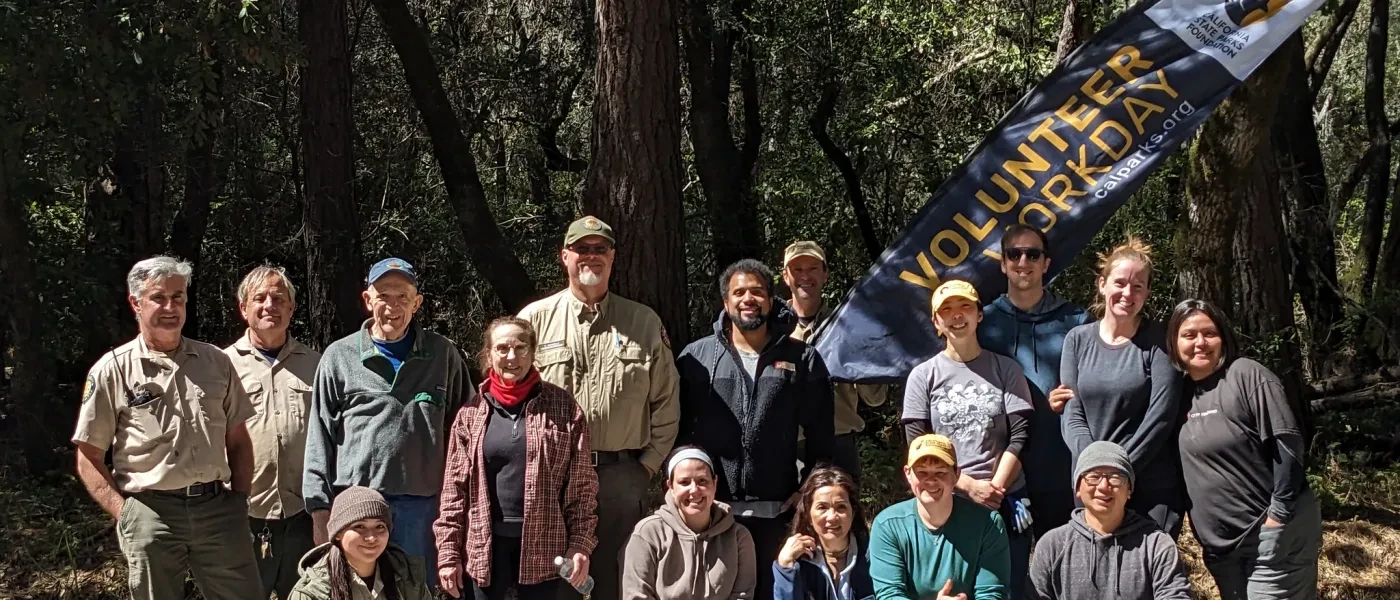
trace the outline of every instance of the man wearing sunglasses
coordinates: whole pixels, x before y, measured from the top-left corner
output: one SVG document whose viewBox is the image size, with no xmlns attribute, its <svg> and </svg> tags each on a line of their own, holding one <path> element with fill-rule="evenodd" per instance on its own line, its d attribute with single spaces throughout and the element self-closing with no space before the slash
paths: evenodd
<svg viewBox="0 0 1400 600">
<path fill-rule="evenodd" d="M 1022 454 L 1035 531 L 1038 536 L 1067 522 L 1074 507 L 1074 492 L 1071 486 L 1071 456 L 1061 434 L 1060 415 L 1068 390 L 1060 385 L 1060 362 L 1064 336 L 1071 329 L 1088 321 L 1089 317 L 1084 310 L 1045 288 L 1044 278 L 1050 267 L 1048 240 L 1042 230 L 1019 223 L 1007 227 L 1001 239 L 1001 269 L 1007 278 L 1007 292 L 985 307 L 983 320 L 977 332 L 983 349 L 1016 359 L 1029 382 L 1034 412 L 1028 448 Z"/>
<path fill-rule="evenodd" d="M 589 426 L 591 460 L 598 477 L 596 547 L 590 558 L 595 587 L 592 596 L 601 599 L 619 598 L 621 570 L 619 555 L 636 525 L 647 513 L 649 483 L 676 440 L 679 418 L 678 377 L 670 344 L 658 315 L 650 308 L 607 291 L 615 254 L 613 229 L 596 217 L 586 216 L 573 222 L 566 231 L 559 256 L 568 276 L 568 288 L 525 307 L 518 316 L 531 321 L 539 335 L 535 362 L 543 380 L 569 390 L 574 396 Z"/>
</svg>

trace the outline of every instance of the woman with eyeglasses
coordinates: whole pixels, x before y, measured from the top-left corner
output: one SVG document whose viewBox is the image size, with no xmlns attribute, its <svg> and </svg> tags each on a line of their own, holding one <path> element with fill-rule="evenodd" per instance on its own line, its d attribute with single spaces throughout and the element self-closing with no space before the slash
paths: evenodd
<svg viewBox="0 0 1400 600">
<path fill-rule="evenodd" d="M 1190 512 L 1191 527 L 1204 552 L 1204 561 L 1224 599 L 1315 598 L 1321 531 L 1320 509 L 1306 477 L 1302 427 L 1278 377 L 1260 363 L 1238 355 L 1238 345 L 1222 311 L 1203 300 L 1185 300 L 1176 307 L 1168 326 L 1168 339 L 1174 344 L 1173 363 L 1187 375 L 1186 396 L 1190 402 L 1188 417 L 1179 434 L 1180 456 L 1192 505 Z"/>
<path fill-rule="evenodd" d="M 1166 348 L 1164 327 L 1142 313 L 1149 295 L 1153 264 L 1150 246 L 1130 236 L 1126 242 L 1099 256 L 1097 284 L 1101 314 L 1099 321 L 1073 328 L 1065 337 L 1061 365 L 1062 386 L 1051 392 L 1050 402 L 1064 402 L 1064 438 L 1075 458 L 1093 441 L 1110 441 L 1122 447 L 1131 459 L 1141 488 L 1130 498 L 1127 508 L 1151 519 L 1175 539 L 1180 534 L 1185 503 L 1175 439 L 1179 417 L 1181 376 L 1173 366 Z"/>
<path fill-rule="evenodd" d="M 441 495 L 440 516 L 434 524 L 438 553 L 437 575 L 442 589 L 455 599 L 466 593 L 468 583 L 475 600 L 502 600 L 512 588 L 520 600 L 555 599 L 562 581 L 553 559 L 561 556 L 573 566 L 568 583 L 578 587 L 588 579 L 589 557 L 595 545 L 597 475 L 591 465 L 588 428 L 572 395 L 562 388 L 543 381 L 532 363 L 538 340 L 531 322 L 515 317 L 501 317 L 488 324 L 479 358 L 485 378 L 475 399 L 458 413 L 449 439 L 448 464 Z"/>
<path fill-rule="evenodd" d="M 1031 435 L 1030 418 L 1033 412 L 1028 384 L 1020 366 L 1011 358 L 982 349 L 976 333 L 983 314 L 976 290 L 968 281 L 947 280 L 935 290 L 932 301 L 933 323 L 946 343 L 944 350 L 913 369 L 906 383 L 902 421 L 908 442 L 929 433 L 945 436 L 956 446 L 960 473 L 955 485 L 956 493 L 1001 514 L 1009 538 L 1010 570 L 1007 598 L 1020 600 L 1029 563 L 1032 532 L 1028 509 L 1023 502 L 1025 478 L 1022 472 L 1020 455 Z"/>
</svg>

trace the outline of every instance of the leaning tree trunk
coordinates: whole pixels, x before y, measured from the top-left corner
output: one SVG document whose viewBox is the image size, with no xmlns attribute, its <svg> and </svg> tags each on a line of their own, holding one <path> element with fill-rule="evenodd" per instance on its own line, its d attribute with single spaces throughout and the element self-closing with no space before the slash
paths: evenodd
<svg viewBox="0 0 1400 600">
<path fill-rule="evenodd" d="M 311 345 L 321 348 L 357 329 L 365 312 L 358 293 L 364 288 L 360 240 L 360 221 L 353 188 L 353 118 L 351 100 L 351 73 L 345 0 L 299 0 L 300 36 L 307 58 L 301 74 L 301 126 L 305 201 L 303 208 L 303 240 L 307 257 L 307 302 Z"/>
<path fill-rule="evenodd" d="M 1372 292 L 1381 248 L 1386 200 L 1390 190 L 1389 175 L 1391 152 L 1385 109 L 1385 90 L 1387 39 L 1389 23 L 1389 0 L 1372 0 L 1370 29 L 1368 33 L 1366 55 L 1365 84 L 1363 97 L 1368 133 L 1372 150 L 1375 154 L 1368 175 L 1364 214 L 1358 250 L 1362 263 L 1362 296 L 1369 297 Z"/>
<path fill-rule="evenodd" d="M 505 311 L 515 313 L 535 295 L 534 283 L 511 247 L 505 240 L 489 207 L 469 140 L 463 130 L 445 89 L 425 33 L 418 25 L 404 0 L 371 0 L 403 67 L 408 86 L 430 139 L 462 237 L 473 265 L 496 293 Z"/>
<path fill-rule="evenodd" d="M 1067 0 L 1056 48 L 1056 64 L 1063 63 L 1068 56 L 1092 36 L 1094 29 L 1094 17 L 1093 10 L 1095 0 Z"/>
<path fill-rule="evenodd" d="M 1325 81 L 1347 32 L 1354 20 L 1360 0 L 1344 0 L 1333 13 L 1306 53 L 1305 65 L 1310 92 L 1310 103 L 1315 100 Z"/>
<path fill-rule="evenodd" d="M 689 132 L 695 151 L 695 167 L 706 199 L 711 225 L 711 237 L 717 265 L 721 269 L 740 258 L 754 258 L 761 255 L 763 242 L 751 189 L 762 135 L 756 77 L 753 68 L 751 42 L 744 40 L 745 66 L 741 74 L 745 120 L 743 146 L 736 145 L 731 127 L 731 83 L 735 50 L 744 34 L 750 0 L 719 0 L 726 5 L 715 19 L 711 0 L 686 0 L 681 32 L 690 93 Z"/>
<path fill-rule="evenodd" d="M 830 135 L 828 126 L 835 113 L 842 87 L 832 75 L 825 83 L 813 114 L 808 120 L 808 128 L 829 162 L 834 165 L 843 180 L 847 200 L 851 204 L 867 255 L 871 262 L 878 262 L 884 246 L 875 228 L 861 180 L 860 171 L 845 152 Z"/>
<path fill-rule="evenodd" d="M 19 157 L 14 154 L 19 145 L 5 139 L 0 145 L 0 274 L 6 281 L 7 306 L 5 323 L 13 345 L 13 373 L 7 402 L 0 405 L 13 432 L 19 435 L 29 471 L 36 475 L 45 473 L 56 466 L 55 438 L 50 431 L 51 414 L 67 411 L 63 408 L 55 411 L 53 407 L 72 407 L 74 402 L 53 402 L 49 349 L 45 348 L 41 334 L 43 329 L 37 270 L 24 210 L 19 200 L 10 196 Z M 0 345 L 0 352 L 8 349 Z"/>
<path fill-rule="evenodd" d="M 1309 93 L 1308 72 L 1304 62 L 1302 36 L 1298 32 L 1278 52 L 1288 61 L 1288 72 L 1272 136 L 1276 166 L 1283 192 L 1285 223 L 1293 268 L 1292 275 L 1308 325 L 1306 335 L 1309 360 L 1305 362 L 1314 378 L 1327 376 L 1322 365 L 1339 345 L 1341 337 L 1338 327 L 1344 319 L 1344 301 L 1338 284 L 1334 235 L 1328 221 L 1329 205 L 1327 180 Z"/>
<path fill-rule="evenodd" d="M 1179 292 L 1185 296 L 1208 300 L 1234 315 L 1232 242 L 1239 223 L 1239 207 L 1250 200 L 1248 178 L 1243 175 L 1258 167 L 1257 157 L 1267 146 L 1288 64 L 1276 55 L 1232 93 L 1206 121 L 1190 154 L 1190 170 L 1187 183 L 1187 209 L 1176 238 L 1177 262 L 1183 266 L 1178 275 Z"/>
<path fill-rule="evenodd" d="M 677 41 L 677 0 L 598 0 L 596 17 L 598 51 L 595 76 L 596 87 L 592 126 L 591 152 L 584 193 L 584 207 L 612 226 L 619 237 L 612 284 L 616 292 L 653 308 L 675 341 L 683 345 L 689 338 L 686 293 L 685 229 L 682 201 L 681 123 L 679 89 L 679 51 Z"/>
</svg>

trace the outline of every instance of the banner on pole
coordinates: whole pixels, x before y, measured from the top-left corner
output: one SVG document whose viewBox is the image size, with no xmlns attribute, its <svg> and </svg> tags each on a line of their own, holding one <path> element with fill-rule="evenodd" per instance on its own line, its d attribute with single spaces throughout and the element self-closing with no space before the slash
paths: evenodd
<svg viewBox="0 0 1400 600">
<path fill-rule="evenodd" d="M 946 278 L 967 279 L 989 300 L 1003 292 L 1006 282 L 999 269 L 999 240 L 1004 227 L 1017 221 L 1043 229 L 1052 242 L 1052 275 L 1070 263 L 1157 166 L 1184 143 L 1216 107 L 1323 4 L 1325 0 L 1145 0 L 1097 33 L 1015 106 L 931 198 L 817 334 L 816 344 L 834 379 L 846 381 L 894 382 L 942 348 L 930 319 L 931 292 Z"/>
</svg>

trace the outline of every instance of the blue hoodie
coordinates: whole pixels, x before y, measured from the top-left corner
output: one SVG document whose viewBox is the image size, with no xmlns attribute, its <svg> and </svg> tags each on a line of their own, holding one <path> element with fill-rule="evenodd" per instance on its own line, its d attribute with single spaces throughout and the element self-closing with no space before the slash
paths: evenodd
<svg viewBox="0 0 1400 600">
<path fill-rule="evenodd" d="M 984 318 L 978 329 L 979 342 L 984 349 L 1013 358 L 1019 363 L 1030 385 L 1034 413 L 1029 445 L 1021 454 L 1029 489 L 1039 491 L 1060 491 L 1071 494 L 1067 483 L 1072 469 L 1070 453 L 1061 434 L 1061 415 L 1050 410 L 1046 394 L 1060 384 L 1060 358 L 1065 335 L 1073 328 L 1093 320 L 1086 311 L 1047 289 L 1040 302 L 1030 311 L 1021 311 L 1004 294 L 984 308 Z"/>
</svg>

